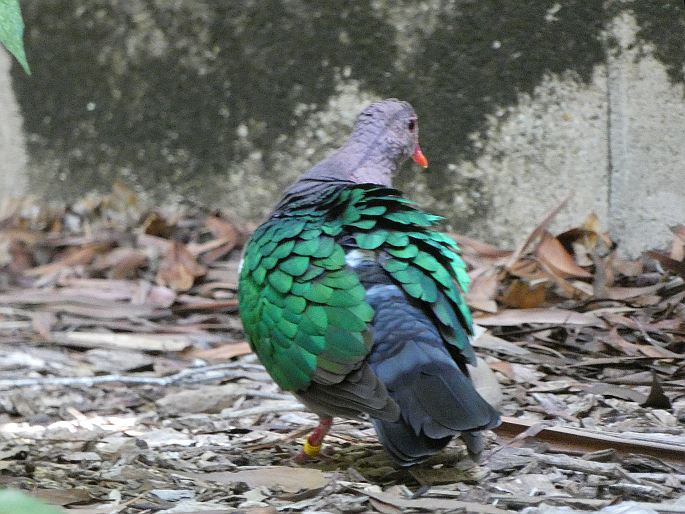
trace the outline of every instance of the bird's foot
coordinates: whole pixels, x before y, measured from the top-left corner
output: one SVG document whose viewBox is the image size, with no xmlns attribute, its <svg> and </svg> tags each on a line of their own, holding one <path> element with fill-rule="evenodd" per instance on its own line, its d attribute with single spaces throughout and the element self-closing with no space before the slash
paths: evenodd
<svg viewBox="0 0 685 514">
<path fill-rule="evenodd" d="M 331 427 L 333 419 L 332 417 L 321 417 L 318 425 L 306 439 L 303 448 L 294 458 L 295 463 L 300 464 L 304 464 L 311 461 L 319 456 L 321 451 L 323 441 Z"/>
</svg>

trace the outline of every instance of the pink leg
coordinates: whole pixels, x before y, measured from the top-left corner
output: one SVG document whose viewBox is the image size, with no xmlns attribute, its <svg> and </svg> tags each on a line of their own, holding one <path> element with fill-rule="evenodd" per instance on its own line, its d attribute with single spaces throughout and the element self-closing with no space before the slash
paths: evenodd
<svg viewBox="0 0 685 514">
<path fill-rule="evenodd" d="M 318 425 L 307 438 L 305 442 L 304 447 L 295 458 L 295 462 L 302 464 L 315 457 L 319 454 L 324 439 L 331 427 L 333 421 L 333 417 L 321 417 Z"/>
</svg>

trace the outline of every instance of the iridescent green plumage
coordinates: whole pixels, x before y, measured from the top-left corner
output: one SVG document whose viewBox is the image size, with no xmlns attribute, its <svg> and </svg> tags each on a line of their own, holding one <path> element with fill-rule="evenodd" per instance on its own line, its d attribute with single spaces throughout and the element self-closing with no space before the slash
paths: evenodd
<svg viewBox="0 0 685 514">
<path fill-rule="evenodd" d="M 420 211 L 396 190 L 370 185 L 344 185 L 336 184 L 317 194 L 315 198 L 300 197 L 279 208 L 253 235 L 247 245 L 240 275 L 240 313 L 248 340 L 272 377 L 284 390 L 304 390 L 318 372 L 327 376 L 344 375 L 354 368 L 368 355 L 372 339 L 368 327 L 375 313 L 365 300 L 365 290 L 355 272 L 346 265 L 346 253 L 354 249 L 369 250 L 396 284 L 434 318 L 444 341 L 455 347 L 470 361 L 475 360 L 466 335 L 471 332 L 471 315 L 461 295 L 469 283 L 464 264 L 452 239 L 430 228 L 442 218 Z"/>
</svg>

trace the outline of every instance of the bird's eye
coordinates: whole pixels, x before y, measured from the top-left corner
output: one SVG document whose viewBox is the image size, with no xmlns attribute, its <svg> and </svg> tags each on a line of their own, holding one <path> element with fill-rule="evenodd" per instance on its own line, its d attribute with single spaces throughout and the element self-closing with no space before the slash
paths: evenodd
<svg viewBox="0 0 685 514">
<path fill-rule="evenodd" d="M 409 131 L 413 131 L 415 128 L 416 120 L 412 119 L 408 121 L 408 127 Z"/>
</svg>

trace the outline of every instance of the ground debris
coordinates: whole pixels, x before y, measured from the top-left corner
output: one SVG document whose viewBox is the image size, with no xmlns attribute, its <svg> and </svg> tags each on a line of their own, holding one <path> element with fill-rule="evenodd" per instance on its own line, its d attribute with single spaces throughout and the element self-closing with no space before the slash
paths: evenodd
<svg viewBox="0 0 685 514">
<path fill-rule="evenodd" d="M 504 513 L 528 508 L 530 512 L 611 512 L 612 507 L 636 505 L 646 512 L 685 512 L 685 292 L 682 225 L 673 227 L 674 243 L 669 251 L 655 251 L 635 260 L 622 259 L 595 216 L 556 236 L 547 230 L 555 208 L 513 252 L 456 234 L 473 280 L 468 297 L 480 333 L 474 344 L 483 359 L 475 372 L 502 408 L 504 424 L 492 434 L 481 465 L 471 464 L 459 442 L 417 469 L 398 470 L 381 450 L 369 422 L 337 419 L 320 461 L 302 468 L 291 460 L 318 419 L 292 397 L 279 391 L 249 350 L 237 314 L 237 270 L 248 227 L 214 212 L 185 209 L 145 208 L 127 188 L 118 184 L 110 195 L 94 195 L 74 205 L 50 208 L 25 202 L 3 210 L 0 219 L 0 480 L 3 488 L 21 489 L 68 512 L 86 514 L 340 512 L 441 512 Z"/>
</svg>

